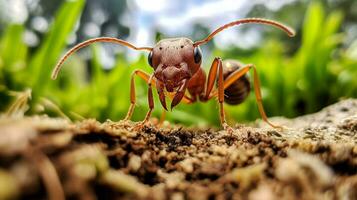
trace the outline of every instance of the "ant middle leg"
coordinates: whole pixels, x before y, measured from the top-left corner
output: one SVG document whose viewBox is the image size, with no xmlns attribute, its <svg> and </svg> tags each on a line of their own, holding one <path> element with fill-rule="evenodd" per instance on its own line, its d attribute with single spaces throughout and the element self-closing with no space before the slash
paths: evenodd
<svg viewBox="0 0 357 200">
<path fill-rule="evenodd" d="M 218 72 L 218 98 L 220 119 L 221 125 L 228 133 L 232 133 L 233 129 L 227 124 L 225 116 L 224 107 L 223 102 L 224 104 L 224 84 L 223 71 L 222 60 L 219 58 L 215 58 L 211 66 L 208 76 L 206 90 L 202 99 L 203 100 L 208 100 L 212 98 L 212 97 L 211 93 L 215 82 L 217 78 L 217 70 Z"/>
</svg>

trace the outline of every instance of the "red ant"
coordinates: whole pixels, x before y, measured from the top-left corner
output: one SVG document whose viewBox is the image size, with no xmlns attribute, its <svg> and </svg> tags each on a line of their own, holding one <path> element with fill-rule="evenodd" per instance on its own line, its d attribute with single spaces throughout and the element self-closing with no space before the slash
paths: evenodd
<svg viewBox="0 0 357 200">
<path fill-rule="evenodd" d="M 107 42 L 120 44 L 136 50 L 144 50 L 149 52 L 148 59 L 149 65 L 154 69 L 154 73 L 150 74 L 140 70 L 135 70 L 131 76 L 130 95 L 131 104 L 124 120 L 129 120 L 133 113 L 136 101 L 134 78 L 136 75 L 145 80 L 148 85 L 148 98 L 149 110 L 139 127 L 147 123 L 151 115 L 154 105 L 152 87 L 156 87 L 160 101 L 164 109 L 167 110 L 165 95 L 167 93 L 172 100 L 171 109 L 181 102 L 189 104 L 193 103 L 199 100 L 204 102 L 216 97 L 218 97 L 221 125 L 227 131 L 232 132 L 231 128 L 226 122 L 223 104 L 224 102 L 235 105 L 244 101 L 250 90 L 250 83 L 246 73 L 253 68 L 254 89 L 259 111 L 263 120 L 276 129 L 280 127 L 269 122 L 263 107 L 259 81 L 256 68 L 253 64 L 242 65 L 238 62 L 233 60 L 223 61 L 219 58 L 215 58 L 212 64 L 206 81 L 206 74 L 201 67 L 202 55 L 199 46 L 208 42 L 217 34 L 225 29 L 236 25 L 252 23 L 270 25 L 278 28 L 284 31 L 291 37 L 295 35 L 294 31 L 290 28 L 278 22 L 260 18 L 247 18 L 231 22 L 220 27 L 207 36 L 205 39 L 194 42 L 187 38 L 174 38 L 164 39 L 160 41 L 153 47 L 137 47 L 123 40 L 109 37 L 102 37 L 90 39 L 75 46 L 64 55 L 53 70 L 52 79 L 56 79 L 62 64 L 71 54 L 84 47 L 96 42 Z M 217 79 L 217 88 L 213 89 L 214 84 Z"/>
</svg>

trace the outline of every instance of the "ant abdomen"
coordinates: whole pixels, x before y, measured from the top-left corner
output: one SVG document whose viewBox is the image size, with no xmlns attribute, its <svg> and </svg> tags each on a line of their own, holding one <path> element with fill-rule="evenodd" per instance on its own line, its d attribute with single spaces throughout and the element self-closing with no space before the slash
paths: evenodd
<svg viewBox="0 0 357 200">
<path fill-rule="evenodd" d="M 225 99 L 224 100 L 227 104 L 234 105 L 240 104 L 241 103 L 248 97 L 250 90 L 250 83 L 249 78 L 247 74 L 246 74 L 240 78 L 234 82 L 234 83 L 224 90 Z M 241 63 L 235 60 L 226 60 L 222 62 L 223 68 L 223 75 L 225 80 L 229 75 L 230 75 L 237 70 L 241 69 L 244 65 Z"/>
</svg>

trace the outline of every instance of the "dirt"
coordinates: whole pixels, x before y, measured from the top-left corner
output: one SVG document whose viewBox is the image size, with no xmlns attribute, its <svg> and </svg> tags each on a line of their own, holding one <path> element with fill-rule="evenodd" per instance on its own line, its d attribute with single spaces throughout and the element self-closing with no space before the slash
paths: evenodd
<svg viewBox="0 0 357 200">
<path fill-rule="evenodd" d="M 189 129 L 180 127 L 170 128 L 145 127 L 142 131 L 132 131 L 133 122 L 110 122 L 100 123 L 92 118 L 78 123 L 71 123 L 63 119 L 54 119 L 42 116 L 8 118 L 4 117 L 0 119 L 0 199 L 172 199 L 176 200 L 185 199 L 357 199 L 357 100 L 348 99 L 326 108 L 318 113 L 293 119 L 275 118 L 271 120 L 287 127 L 283 130 L 273 129 L 260 122 L 253 125 L 238 125 L 232 134 L 212 129 L 202 130 Z"/>
</svg>

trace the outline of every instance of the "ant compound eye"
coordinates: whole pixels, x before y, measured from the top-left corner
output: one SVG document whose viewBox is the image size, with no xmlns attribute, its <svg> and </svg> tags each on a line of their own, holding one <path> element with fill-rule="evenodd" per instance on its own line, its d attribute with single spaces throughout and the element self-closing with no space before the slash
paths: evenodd
<svg viewBox="0 0 357 200">
<path fill-rule="evenodd" d="M 202 53 L 199 47 L 195 47 L 194 50 L 194 60 L 196 64 L 197 62 L 197 64 L 201 61 L 202 57 Z"/>
<path fill-rule="evenodd" d="M 148 56 L 148 61 L 149 65 L 153 67 L 152 59 L 153 55 L 153 51 L 151 51 Z"/>
</svg>

